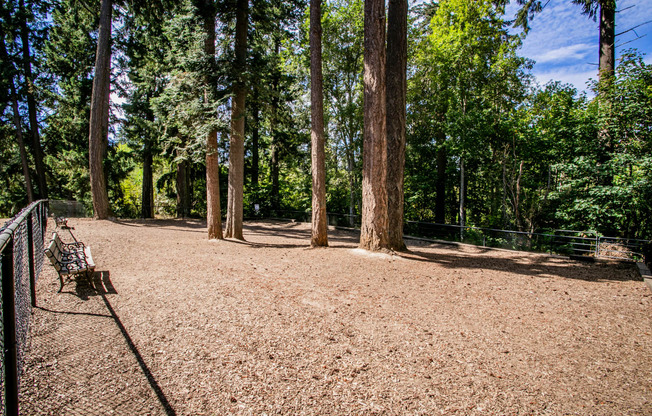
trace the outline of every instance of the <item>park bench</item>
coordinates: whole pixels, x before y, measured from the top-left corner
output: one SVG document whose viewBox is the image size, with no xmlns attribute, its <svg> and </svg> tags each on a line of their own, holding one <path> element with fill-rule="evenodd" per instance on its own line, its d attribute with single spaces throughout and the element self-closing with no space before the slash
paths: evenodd
<svg viewBox="0 0 652 416">
<path fill-rule="evenodd" d="M 63 228 L 61 229 L 66 229 L 68 226 L 67 221 L 68 223 L 68 219 L 64 217 L 61 217 L 55 216 L 55 223 L 56 227 Z"/>
<path fill-rule="evenodd" d="M 85 246 L 82 242 L 69 243 L 65 243 L 60 239 L 59 235 L 55 232 L 49 245 L 44 252 L 59 275 L 60 283 L 59 293 L 62 291 L 64 284 L 64 276 L 70 277 L 79 274 L 84 274 L 91 284 L 95 266 L 91 253 L 90 246 Z"/>
</svg>

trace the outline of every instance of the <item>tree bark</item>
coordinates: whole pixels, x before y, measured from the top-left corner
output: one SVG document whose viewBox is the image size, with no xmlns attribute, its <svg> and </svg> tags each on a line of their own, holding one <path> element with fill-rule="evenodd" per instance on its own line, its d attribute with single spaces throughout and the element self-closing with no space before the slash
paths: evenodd
<svg viewBox="0 0 652 416">
<path fill-rule="evenodd" d="M 252 132 L 252 157 L 251 180 L 252 188 L 257 192 L 259 185 L 259 153 L 260 131 L 260 109 L 255 97 L 252 104 L 252 117 L 253 121 Z"/>
<path fill-rule="evenodd" d="M 386 98 L 387 158 L 387 190 L 389 230 L 388 236 L 390 249 L 403 252 L 406 248 L 403 238 L 404 195 L 404 178 L 406 127 L 406 99 L 407 83 L 406 79 L 407 63 L 407 15 L 408 7 L 407 0 L 389 0 L 387 46 L 386 76 L 387 84 Z"/>
<path fill-rule="evenodd" d="M 23 129 L 20 116 L 17 95 L 12 77 L 10 84 L 12 97 L 13 117 L 13 121 L 16 131 L 16 138 L 19 146 L 19 150 L 21 159 L 21 163 L 25 180 L 27 198 L 29 203 L 34 202 L 34 196 L 26 150 L 23 135 Z"/>
<path fill-rule="evenodd" d="M 271 206 L 274 211 L 278 211 L 280 209 L 280 205 L 279 174 L 279 154 L 278 145 L 276 142 L 277 138 L 273 137 L 272 140 L 270 152 L 271 152 L 270 169 L 270 173 L 272 182 L 271 191 Z"/>
<path fill-rule="evenodd" d="M 92 198 L 94 211 L 94 219 L 106 219 L 109 215 L 109 205 L 103 160 L 108 146 L 108 129 L 111 67 L 110 69 L 111 46 L 112 0 L 102 0 L 100 18 L 98 40 L 90 112 L 89 147 L 89 162 Z"/>
<path fill-rule="evenodd" d="M 188 169 L 188 164 L 187 160 L 182 160 L 177 163 L 176 174 L 177 205 L 176 210 L 177 217 L 182 218 L 186 218 L 189 213 L 189 200 L 188 177 L 189 176 Z"/>
<path fill-rule="evenodd" d="M 354 153 L 352 148 L 353 144 L 351 139 L 351 143 L 350 147 L 347 143 L 347 150 L 346 154 L 347 162 L 347 173 L 349 181 L 349 224 L 352 228 L 355 226 L 356 202 L 356 198 L 355 191 L 356 187 L 355 168 L 355 158 Z"/>
<path fill-rule="evenodd" d="M 448 162 L 446 148 L 441 144 L 436 153 L 437 171 L 437 181 L 435 185 L 435 223 L 446 224 L 445 212 L 446 214 L 446 185 L 447 177 L 446 179 L 447 161 Z M 440 131 L 438 139 L 438 143 L 443 143 L 442 139 L 445 139 L 445 135 L 443 131 Z"/>
<path fill-rule="evenodd" d="M 44 199 L 48 199 L 48 190 L 45 169 L 43 161 L 43 153 L 40 141 L 39 129 L 37 115 L 36 101 L 34 95 L 34 88 L 31 64 L 31 56 L 29 42 L 29 32 L 27 24 L 27 12 L 25 8 L 24 0 L 20 0 L 19 7 L 22 13 L 21 26 L 21 36 L 23 59 L 23 63 L 25 75 L 25 81 L 27 85 L 26 91 L 32 148 L 37 177 L 40 198 Z"/>
<path fill-rule="evenodd" d="M 466 193 L 465 184 L 465 180 L 464 159 L 460 157 L 460 183 L 459 206 L 459 215 L 460 235 L 460 239 L 462 242 L 464 237 L 465 217 L 465 199 Z"/>
<path fill-rule="evenodd" d="M 143 166 L 142 189 L 142 195 L 141 214 L 143 218 L 153 218 L 154 193 L 153 184 L 153 173 L 152 169 L 153 161 L 153 157 L 152 146 L 149 140 L 145 140 L 143 155 Z"/>
<path fill-rule="evenodd" d="M 235 46 L 235 58 L 234 67 L 237 78 L 234 87 L 234 96 L 232 100 L 231 128 L 229 163 L 227 221 L 226 226 L 226 237 L 243 240 L 243 198 L 244 176 L 244 147 L 246 84 L 245 79 L 247 44 L 248 9 L 248 0 L 237 0 Z"/>
<path fill-rule="evenodd" d="M 13 121 L 16 131 L 16 138 L 18 143 L 22 169 L 25 180 L 26 194 L 29 204 L 34 201 L 34 196 L 29 167 L 24 141 L 22 124 L 19 111 L 18 98 L 13 77 L 13 72 L 15 69 L 10 62 L 5 43 L 5 34 L 1 25 L 0 28 L 0 57 L 2 62 L 10 65 L 11 72 L 9 76 L 9 83 L 13 114 Z"/>
<path fill-rule="evenodd" d="M 615 0 L 602 0 L 600 3 L 600 32 L 599 41 L 600 45 L 599 58 L 599 72 L 600 79 L 613 76 L 615 71 Z"/>
<path fill-rule="evenodd" d="M 312 213 L 311 246 L 328 246 L 326 205 L 325 166 L 325 139 L 324 132 L 322 64 L 321 37 L 322 33 L 321 22 L 321 0 L 310 0 L 310 51 L 311 61 L 310 65 L 311 79 L 311 120 L 312 170 Z"/>
<path fill-rule="evenodd" d="M 207 225 L 208 239 L 223 239 L 221 218 L 220 195 L 217 131 L 214 129 L 208 133 L 206 140 L 206 178 L 207 200 Z M 207 57 L 214 59 L 216 51 L 215 46 L 216 36 L 215 32 L 216 12 L 215 6 L 213 0 L 207 0 L 204 12 L 204 29 L 205 33 L 204 44 L 204 51 Z M 212 98 L 209 93 L 210 85 L 206 85 L 204 92 L 205 101 L 207 102 Z M 184 215 L 188 214 L 185 208 L 187 204 L 183 204 L 184 208 Z M 188 193 L 187 185 L 186 187 L 186 194 Z M 185 195 L 187 201 L 188 195 Z"/>
<path fill-rule="evenodd" d="M 384 0 L 365 0 L 364 31 L 364 117 L 362 206 L 362 218 L 360 242 L 360 247 L 369 250 L 389 249 L 388 231 L 387 174 L 386 106 L 385 39 L 385 5 Z"/>
</svg>

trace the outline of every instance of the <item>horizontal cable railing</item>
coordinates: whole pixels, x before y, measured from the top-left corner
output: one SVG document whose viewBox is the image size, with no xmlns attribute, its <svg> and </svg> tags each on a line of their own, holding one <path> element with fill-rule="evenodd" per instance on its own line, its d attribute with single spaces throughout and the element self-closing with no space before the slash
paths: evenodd
<svg viewBox="0 0 652 416">
<path fill-rule="evenodd" d="M 404 225 L 404 232 L 406 236 L 417 237 L 434 240 L 440 240 L 473 244 L 480 246 L 515 250 L 550 253 L 587 258 L 599 258 L 621 260 L 642 261 L 644 257 L 645 247 L 649 246 L 652 242 L 648 240 L 608 237 L 602 236 L 594 231 L 554 230 L 547 232 L 528 232 L 469 226 L 465 226 L 417 221 L 407 221 Z M 334 213 L 328 212 L 328 225 L 359 228 L 361 217 L 357 215 Z M 272 219 L 288 219 L 305 222 L 311 222 L 311 211 L 276 210 L 265 216 Z"/>
</svg>

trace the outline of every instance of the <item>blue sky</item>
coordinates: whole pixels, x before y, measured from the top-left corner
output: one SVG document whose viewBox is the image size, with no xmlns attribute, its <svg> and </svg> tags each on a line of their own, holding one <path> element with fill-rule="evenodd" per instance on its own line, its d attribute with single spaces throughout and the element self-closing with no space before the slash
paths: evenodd
<svg viewBox="0 0 652 416">
<path fill-rule="evenodd" d="M 550 0 L 541 13 L 537 14 L 531 22 L 531 29 L 524 41 L 519 54 L 537 61 L 532 72 L 540 84 L 555 80 L 573 84 L 580 91 L 587 90 L 586 82 L 591 78 L 597 78 L 598 51 L 599 37 L 598 22 L 581 13 L 581 7 L 568 0 Z M 617 34 L 652 19 L 652 0 L 617 0 L 616 29 Z M 619 53 L 628 48 L 635 48 L 645 54 L 645 63 L 652 64 L 652 22 L 631 31 L 616 38 L 616 59 L 618 63 Z M 518 6 L 510 3 L 506 18 L 511 18 Z M 638 35 L 644 38 L 633 41 Z"/>
</svg>

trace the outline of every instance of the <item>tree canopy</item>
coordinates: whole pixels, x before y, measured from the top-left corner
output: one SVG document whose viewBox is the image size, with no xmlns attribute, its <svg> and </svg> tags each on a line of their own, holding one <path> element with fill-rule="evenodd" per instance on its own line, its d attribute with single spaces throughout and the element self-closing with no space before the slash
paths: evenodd
<svg viewBox="0 0 652 416">
<path fill-rule="evenodd" d="M 652 68 L 636 50 L 622 51 L 612 75 L 593 82 L 590 96 L 558 81 L 537 86 L 530 73 L 533 62 L 518 54 L 522 39 L 508 30 L 514 22 L 526 28 L 542 4 L 524 0 L 518 16 L 505 16 L 505 1 L 440 0 L 413 6 L 408 13 L 405 111 L 403 219 L 531 231 L 562 229 L 592 230 L 605 235 L 652 239 Z M 223 218 L 233 208 L 234 236 L 241 238 L 240 218 L 281 215 L 282 211 L 312 211 L 310 9 L 307 0 L 241 1 L 185 0 L 177 2 L 115 1 L 111 6 L 108 143 L 100 153 L 110 212 L 119 217 L 190 216 Z M 11 215 L 31 198 L 74 199 L 93 209 L 89 163 L 89 135 L 100 22 L 99 2 L 72 0 L 6 0 L 0 7 L 0 51 L 3 55 L 0 106 L 0 215 Z M 364 1 L 323 0 L 320 9 L 320 75 L 323 79 L 323 138 L 312 142 L 323 146 L 324 204 L 340 225 L 354 225 L 363 211 L 365 96 Z M 577 1 L 578 10 L 594 18 L 609 1 Z"/>
</svg>

